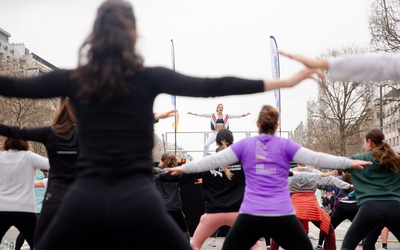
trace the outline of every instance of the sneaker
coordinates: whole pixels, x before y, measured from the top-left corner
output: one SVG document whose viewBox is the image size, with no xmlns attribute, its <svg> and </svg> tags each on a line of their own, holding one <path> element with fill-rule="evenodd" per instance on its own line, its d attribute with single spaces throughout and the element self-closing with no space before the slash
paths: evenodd
<svg viewBox="0 0 400 250">
<path fill-rule="evenodd" d="M 206 245 L 209 247 L 216 247 L 215 238 L 214 238 Z"/>
<path fill-rule="evenodd" d="M 314 249 L 315 250 L 322 250 L 322 247 L 317 245 Z"/>
<path fill-rule="evenodd" d="M 266 248 L 268 250 L 270 249 L 270 245 L 267 245 Z"/>
</svg>

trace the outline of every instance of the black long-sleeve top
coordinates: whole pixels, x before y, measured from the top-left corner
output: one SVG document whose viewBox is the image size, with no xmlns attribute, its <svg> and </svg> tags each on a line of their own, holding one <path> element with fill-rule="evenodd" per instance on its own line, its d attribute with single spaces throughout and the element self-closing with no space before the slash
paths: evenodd
<svg viewBox="0 0 400 250">
<path fill-rule="evenodd" d="M 179 182 L 198 179 L 202 178 L 202 191 L 205 204 L 205 213 L 212 213 L 238 212 L 243 198 L 245 186 L 245 178 L 241 163 L 239 162 L 228 167 L 233 175 L 231 181 L 227 178 L 222 168 L 215 169 L 201 173 L 183 174 L 175 176 L 171 176 L 171 172 L 166 172 L 155 175 L 155 180 L 161 182 Z"/>
<path fill-rule="evenodd" d="M 77 96 L 77 92 L 79 88 L 77 81 L 70 78 L 72 71 L 66 70 L 55 71 L 35 78 L 12 78 L 0 77 L 0 95 L 13 97 L 44 98 L 63 96 L 68 96 L 75 108 L 79 125 L 80 150 L 78 160 L 78 166 L 85 167 L 85 171 L 95 170 L 99 167 L 128 167 L 136 170 L 141 169 L 151 172 L 152 164 L 153 132 L 153 125 L 154 119 L 152 110 L 155 97 L 160 93 L 196 97 L 211 97 L 262 92 L 264 88 L 263 81 L 259 80 L 248 80 L 231 77 L 219 78 L 199 78 L 186 76 L 164 68 L 147 68 L 141 72 L 137 72 L 132 81 L 130 94 L 114 97 L 104 102 L 93 100 L 87 104 L 81 105 Z"/>
<path fill-rule="evenodd" d="M 76 126 L 73 126 L 71 130 L 64 134 L 58 134 L 50 127 L 30 127 L 8 126 L 0 123 L 0 135 L 26 140 L 43 143 L 46 148 L 49 159 L 50 167 L 49 176 L 49 180 L 44 201 L 44 203 L 60 203 L 62 199 L 73 183 L 82 169 L 76 166 L 78 151 L 78 138 Z"/>
</svg>

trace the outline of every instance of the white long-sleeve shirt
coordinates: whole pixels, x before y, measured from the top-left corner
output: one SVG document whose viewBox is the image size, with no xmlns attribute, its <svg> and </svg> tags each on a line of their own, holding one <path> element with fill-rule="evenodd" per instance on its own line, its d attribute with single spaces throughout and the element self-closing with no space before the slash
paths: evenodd
<svg viewBox="0 0 400 250">
<path fill-rule="evenodd" d="M 400 54 L 377 53 L 375 54 L 370 54 L 345 57 L 340 57 L 328 59 L 329 71 L 333 80 L 342 81 L 376 81 L 391 80 L 396 82 L 400 82 Z"/>
<path fill-rule="evenodd" d="M 36 173 L 36 169 L 41 169 L 48 170 L 50 167 L 48 159 L 44 157 L 29 151 L 17 150 L 0 151 L 0 211 L 19 212 L 31 212 L 35 213 L 35 205 L 36 207 L 34 191 L 34 177 Z"/>
</svg>

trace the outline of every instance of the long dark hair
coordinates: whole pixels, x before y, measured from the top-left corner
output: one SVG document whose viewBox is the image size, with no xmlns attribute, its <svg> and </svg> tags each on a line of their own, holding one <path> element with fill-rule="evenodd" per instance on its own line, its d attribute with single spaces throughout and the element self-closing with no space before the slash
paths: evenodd
<svg viewBox="0 0 400 250">
<path fill-rule="evenodd" d="M 365 140 L 368 141 L 368 139 L 372 141 L 375 145 L 371 152 L 375 157 L 376 160 L 380 162 L 380 164 L 392 172 L 397 173 L 398 171 L 398 165 L 400 162 L 400 158 L 390 146 L 389 144 L 384 141 L 385 140 L 385 136 L 384 135 L 381 131 L 377 129 L 373 129 L 368 132 L 365 136 Z"/>
<path fill-rule="evenodd" d="M 220 129 L 218 132 L 216 139 L 216 141 L 219 146 L 217 149 L 217 153 L 218 152 L 225 149 L 230 146 L 233 142 L 234 139 L 231 131 L 227 129 Z M 230 166 L 223 166 L 222 168 L 226 176 L 229 180 L 232 180 L 233 173 L 230 172 L 229 167 Z"/>
<path fill-rule="evenodd" d="M 105 101 L 113 97 L 128 94 L 131 90 L 132 83 L 135 72 L 144 70 L 142 57 L 136 54 L 135 48 L 136 40 L 136 23 L 132 6 L 127 2 L 119 0 L 107 0 L 99 8 L 92 32 L 82 45 L 80 51 L 80 58 L 79 65 L 72 77 L 78 79 L 80 87 L 78 94 L 82 104 L 89 102 L 95 98 L 101 101 Z M 84 51 L 87 51 L 86 58 L 84 58 Z"/>
<path fill-rule="evenodd" d="M 61 100 L 61 104 L 52 122 L 51 128 L 57 133 L 62 134 L 66 133 L 71 130 L 72 127 L 76 124 L 77 124 L 77 120 L 74 113 L 75 113 L 73 108 L 71 104 L 70 103 L 68 98 Z"/>
<path fill-rule="evenodd" d="M 261 110 L 259 114 L 258 120 L 259 126 L 259 132 L 260 134 L 264 133 L 267 134 L 274 135 L 276 130 L 276 125 L 278 124 L 279 118 L 279 112 L 273 107 L 269 105 L 264 105 Z"/>
</svg>

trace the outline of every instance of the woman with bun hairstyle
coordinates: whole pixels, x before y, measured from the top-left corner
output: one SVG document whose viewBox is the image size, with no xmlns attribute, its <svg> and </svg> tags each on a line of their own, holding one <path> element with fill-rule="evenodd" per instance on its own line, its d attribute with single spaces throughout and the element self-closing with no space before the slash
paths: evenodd
<svg viewBox="0 0 400 250">
<path fill-rule="evenodd" d="M 202 191 L 205 204 L 205 212 L 201 217 L 198 225 L 193 235 L 191 246 L 193 250 L 200 250 L 203 244 L 219 227 L 224 226 L 232 227 L 239 213 L 240 205 L 243 199 L 245 184 L 244 175 L 241 163 L 237 162 L 233 164 L 201 173 L 185 174 L 177 176 L 171 176 L 171 172 L 166 172 L 155 176 L 155 180 L 181 182 L 194 181 L 197 179 L 202 179 Z M 220 129 L 217 134 L 216 138 L 216 142 L 218 146 L 217 150 L 218 154 L 225 149 L 232 145 L 234 139 L 231 131 L 227 129 Z M 252 249 L 261 250 L 261 246 L 258 240 Z"/>
<path fill-rule="evenodd" d="M 400 177 L 399 168 L 400 158 L 389 145 L 385 140 L 384 134 L 379 129 L 373 129 L 366 133 L 364 140 L 364 147 L 365 153 L 351 156 L 348 158 L 363 160 L 373 162 L 372 166 L 368 166 L 362 171 L 351 169 L 346 170 L 351 173 L 354 190 L 359 209 L 346 234 L 342 246 L 343 250 L 355 249 L 358 243 L 377 227 L 381 226 L 385 226 L 395 235 L 397 239 L 400 239 Z"/>
<path fill-rule="evenodd" d="M 217 134 L 219 130 L 225 128 L 225 129 L 229 129 L 229 118 L 239 118 L 248 116 L 251 113 L 247 113 L 239 115 L 224 114 L 223 111 L 223 104 L 219 103 L 221 104 L 218 104 L 216 109 L 216 113 L 208 114 L 200 114 L 196 113 L 188 112 L 188 114 L 197 116 L 202 117 L 211 118 L 211 128 L 212 132 L 204 145 L 203 152 L 203 157 L 207 156 L 208 154 L 209 146 L 214 142 L 215 142 Z"/>
<path fill-rule="evenodd" d="M 153 128 L 154 119 L 153 104 L 156 97 L 162 93 L 194 97 L 207 97 L 259 93 L 265 91 L 294 86 L 305 79 L 312 78 L 314 73 L 323 76 L 321 70 L 305 69 L 287 79 L 255 80 L 232 77 L 211 78 L 191 77 L 160 67 L 145 67 L 142 57 L 138 55 L 136 46 L 137 36 L 136 22 L 132 6 L 129 2 L 120 0 L 107 0 L 99 7 L 92 31 L 81 47 L 79 66 L 74 70 L 58 70 L 32 78 L 16 78 L 0 77 L 0 95 L 13 97 L 36 98 L 45 98 L 68 96 L 75 109 L 79 128 L 79 155 L 76 167 L 82 167 L 82 172 L 68 192 L 57 214 L 37 245 L 37 250 L 70 249 L 102 249 L 112 247 L 104 242 L 104 238 L 117 237 L 122 240 L 107 242 L 114 248 L 123 248 L 134 242 L 136 248 L 157 249 L 161 247 L 175 250 L 190 249 L 190 245 L 165 210 L 159 195 L 153 184 L 152 168 Z"/>
<path fill-rule="evenodd" d="M 172 181 L 185 181 L 198 179 L 202 178 L 202 190 L 205 203 L 206 212 L 202 216 L 194 234 L 191 245 L 194 250 L 200 250 L 205 240 L 217 229 L 222 226 L 228 226 L 232 227 L 239 213 L 239 209 L 242 202 L 245 188 L 245 178 L 241 162 L 237 162 L 233 164 L 201 173 L 194 173 L 175 176 L 171 176 L 169 172 L 158 175 L 154 178 Z M 295 173 L 295 177 L 290 173 L 288 179 L 290 183 L 314 182 L 324 177 L 328 177 L 336 171 L 328 173 Z M 216 142 L 218 146 L 217 153 L 232 145 L 234 139 L 231 131 L 227 129 L 222 129 L 217 133 Z M 258 241 L 251 249 L 262 249 Z"/>
<path fill-rule="evenodd" d="M 243 201 L 240 207 L 239 214 L 224 243 L 223 250 L 248 249 L 261 237 L 271 237 L 286 250 L 297 249 L 312 249 L 312 245 L 305 231 L 296 216 L 290 197 L 288 181 L 290 162 L 293 161 L 315 166 L 328 168 L 363 168 L 359 165 L 370 165 L 370 162 L 349 159 L 316 152 L 307 149 L 290 140 L 274 136 L 278 126 L 279 114 L 276 109 L 266 104 L 260 112 L 257 124 L 260 135 L 243 139 L 219 153 L 186 164 L 182 166 L 166 170 L 174 174 L 200 172 L 241 161 L 244 170 L 246 186 Z"/>
</svg>

